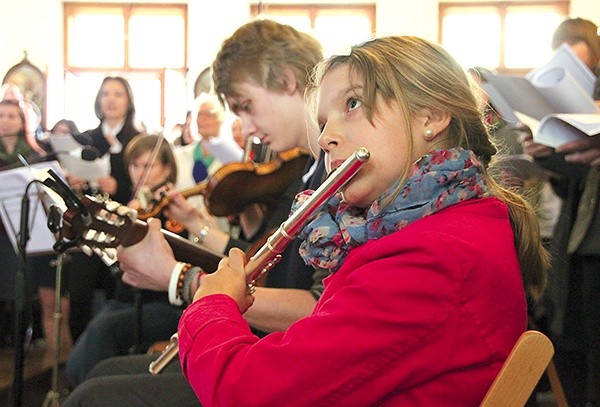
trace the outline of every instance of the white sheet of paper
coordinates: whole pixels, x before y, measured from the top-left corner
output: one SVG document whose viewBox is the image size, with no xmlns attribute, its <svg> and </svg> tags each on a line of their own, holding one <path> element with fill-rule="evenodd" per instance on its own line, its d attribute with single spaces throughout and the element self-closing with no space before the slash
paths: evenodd
<svg viewBox="0 0 600 407">
<path fill-rule="evenodd" d="M 517 112 L 516 113 L 520 121 L 531 129 L 533 136 L 535 142 L 555 148 L 561 145 L 569 142 L 600 135 L 600 113 L 596 114 L 555 114 L 546 116 L 540 122 L 534 119 L 521 113 Z"/>
<path fill-rule="evenodd" d="M 51 169 L 60 176 L 64 178 L 63 172 L 57 161 L 34 164 L 29 167 L 22 167 L 0 172 L 0 212 L 0 216 L 16 253 L 18 253 L 18 239 L 20 224 L 22 200 L 27 186 L 34 179 L 42 181 L 48 177 L 47 169 Z M 66 205 L 60 196 L 46 186 L 37 183 L 29 187 L 30 208 L 29 213 L 29 234 L 30 238 L 27 243 L 26 250 L 28 254 L 37 254 L 52 253 L 56 239 L 47 226 L 46 208 L 53 204 L 58 206 L 64 213 Z"/>
<path fill-rule="evenodd" d="M 82 146 L 70 135 L 60 135 L 50 134 L 48 137 L 54 151 L 59 152 L 57 155 L 63 169 L 66 173 L 73 174 L 86 181 L 91 182 L 110 175 L 110 155 L 107 154 L 93 161 L 85 161 L 81 157 Z M 66 153 L 60 152 L 74 152 L 79 156 L 72 156 Z"/>
</svg>

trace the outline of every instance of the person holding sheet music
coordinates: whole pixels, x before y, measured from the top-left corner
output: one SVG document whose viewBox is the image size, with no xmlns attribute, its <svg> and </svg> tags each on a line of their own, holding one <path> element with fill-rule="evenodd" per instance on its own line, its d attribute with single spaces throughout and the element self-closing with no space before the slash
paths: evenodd
<svg viewBox="0 0 600 407">
<path fill-rule="evenodd" d="M 600 295 L 600 209 L 600 135 L 560 145 L 555 149 L 534 142 L 530 134 L 525 134 L 521 141 L 524 151 L 550 172 L 552 187 L 564 200 L 553 238 L 554 259 L 550 272 L 548 296 L 553 306 L 553 311 L 550 316 L 550 335 L 554 342 L 556 350 L 555 358 L 557 369 L 570 404 L 575 406 L 600 405 Z M 600 51 L 600 38 L 596 24 L 582 18 L 573 18 L 562 21 L 552 37 L 552 48 L 556 49 L 564 43 L 568 44 L 585 64 L 597 75 L 599 71 Z M 600 80 L 597 80 L 593 96 L 596 100 L 600 99 Z"/>
<path fill-rule="evenodd" d="M 73 174 L 66 178 L 72 188 L 90 194 L 107 194 L 111 199 L 126 205 L 132 197 L 132 186 L 124 161 L 123 152 L 130 140 L 140 132 L 135 123 L 135 108 L 132 90 L 127 80 L 118 76 L 104 77 L 94 102 L 94 109 L 97 117 L 100 121 L 98 127 L 84 132 L 82 138 L 91 138 L 91 145 L 99 151 L 100 157 L 110 163 L 109 175 L 97 180 L 91 184 Z M 83 331 L 92 316 L 92 299 L 96 290 L 101 288 L 110 299 L 115 285 L 115 278 L 100 258 L 96 255 L 88 256 L 82 253 L 75 253 L 71 262 L 67 265 L 71 307 L 70 323 L 73 339 L 76 340 Z"/>
<path fill-rule="evenodd" d="M 131 287 L 119 280 L 114 299 L 109 300 L 90 322 L 77 340 L 66 362 L 65 372 L 71 386 L 75 386 L 84 380 L 89 371 L 101 360 L 120 355 L 126 355 L 134 349 L 135 353 L 143 352 L 154 342 L 168 339 L 175 330 L 181 314 L 181 308 L 170 305 L 166 293 L 140 289 L 140 309 L 138 310 Z M 127 205 L 139 210 L 143 203 L 161 195 L 168 187 L 176 183 L 178 170 L 172 150 L 167 140 L 156 135 L 148 135 L 143 133 L 134 137 L 125 148 L 124 157 L 130 177 L 134 184 L 139 186 L 138 196 Z M 165 228 L 167 217 L 159 216 Z M 178 232 L 183 238 L 187 237 L 187 231 Z M 141 332 L 136 324 L 141 317 Z M 156 157 L 152 156 L 157 145 Z"/>
</svg>

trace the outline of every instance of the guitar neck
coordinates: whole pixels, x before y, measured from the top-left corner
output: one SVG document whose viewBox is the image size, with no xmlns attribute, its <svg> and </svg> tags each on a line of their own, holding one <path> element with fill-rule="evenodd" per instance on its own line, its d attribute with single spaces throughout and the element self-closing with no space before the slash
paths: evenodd
<svg viewBox="0 0 600 407">
<path fill-rule="evenodd" d="M 217 270 L 219 261 L 225 256 L 215 251 L 210 250 L 194 243 L 178 235 L 166 230 L 160 229 L 172 249 L 177 260 L 201 267 L 204 271 L 210 273 Z M 121 236 L 121 244 L 124 246 L 130 246 L 142 240 L 146 234 L 148 229 L 147 223 L 137 220 L 133 222 L 131 230 L 127 233 L 128 238 L 124 240 Z"/>
<path fill-rule="evenodd" d="M 73 209 L 68 209 L 63 215 L 63 226 L 61 230 L 62 237 L 68 241 L 74 242 L 78 245 L 86 245 L 101 250 L 107 248 L 115 248 L 119 245 L 126 247 L 139 243 L 146 235 L 148 231 L 148 224 L 138 219 L 133 219 L 126 215 L 129 209 L 117 203 L 99 201 L 94 197 L 84 196 L 81 202 L 90 213 L 89 222 L 85 223 L 83 218 L 79 212 Z M 201 268 L 207 272 L 214 272 L 218 267 L 218 262 L 225 256 L 220 253 L 207 249 L 167 230 L 161 229 L 177 260 L 190 263 Z"/>
</svg>

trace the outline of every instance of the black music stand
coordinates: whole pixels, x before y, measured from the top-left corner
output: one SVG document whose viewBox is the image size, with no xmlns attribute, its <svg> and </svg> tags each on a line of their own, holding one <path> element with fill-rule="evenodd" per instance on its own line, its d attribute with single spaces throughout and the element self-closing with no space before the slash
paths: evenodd
<svg viewBox="0 0 600 407">
<path fill-rule="evenodd" d="M 0 216 L 11 241 L 19 257 L 20 265 L 17 270 L 15 280 L 15 344 L 14 375 L 12 393 L 12 406 L 20 407 L 22 402 L 23 378 L 26 333 L 31 312 L 31 304 L 27 283 L 27 255 L 54 253 L 53 245 L 56 240 L 46 226 L 46 209 L 50 201 L 60 204 L 60 197 L 44 188 L 41 182 L 49 168 L 62 173 L 57 162 L 49 162 L 0 172 Z"/>
</svg>

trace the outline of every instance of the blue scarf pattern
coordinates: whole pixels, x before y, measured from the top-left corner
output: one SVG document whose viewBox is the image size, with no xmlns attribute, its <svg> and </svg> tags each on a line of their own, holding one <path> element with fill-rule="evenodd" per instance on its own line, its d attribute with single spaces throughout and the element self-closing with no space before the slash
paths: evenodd
<svg viewBox="0 0 600 407">
<path fill-rule="evenodd" d="M 340 194 L 336 195 L 329 199 L 317 213 L 314 218 L 301 232 L 299 237 L 304 240 L 300 248 L 300 253 L 306 264 L 335 271 L 340 267 L 343 260 L 352 248 L 362 245 L 367 241 L 380 238 L 403 228 L 413 222 L 457 203 L 487 195 L 488 190 L 483 177 L 483 166 L 472 151 L 457 148 L 446 150 L 435 150 L 422 157 L 412 165 L 409 176 L 392 202 L 385 206 L 381 206 L 381 202 L 386 202 L 399 187 L 400 180 L 393 185 L 375 202 L 367 209 L 353 207 L 342 201 Z M 297 210 L 313 191 L 304 191 L 297 196 L 291 212 Z"/>
</svg>

